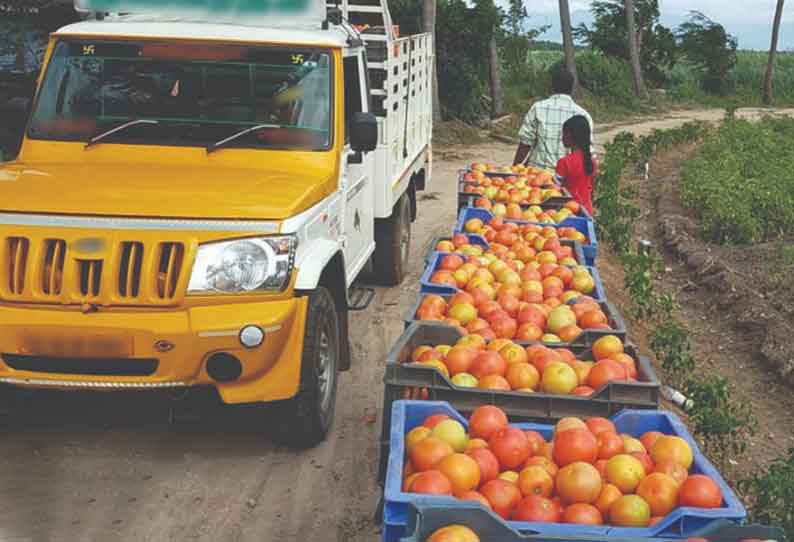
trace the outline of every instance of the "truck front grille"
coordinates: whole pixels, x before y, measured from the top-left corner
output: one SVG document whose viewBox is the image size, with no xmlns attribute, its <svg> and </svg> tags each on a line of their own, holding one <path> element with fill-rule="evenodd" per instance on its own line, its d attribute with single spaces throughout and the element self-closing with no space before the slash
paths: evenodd
<svg viewBox="0 0 794 542">
<path fill-rule="evenodd" d="M 71 248 L 75 239 L 25 236 L 0 237 L 0 299 L 9 301 L 40 303 L 147 306 L 151 305 L 170 306 L 181 300 L 187 286 L 186 247 L 184 243 L 172 241 L 148 243 L 136 240 L 101 240 L 107 243 L 99 253 L 86 256 Z"/>
</svg>

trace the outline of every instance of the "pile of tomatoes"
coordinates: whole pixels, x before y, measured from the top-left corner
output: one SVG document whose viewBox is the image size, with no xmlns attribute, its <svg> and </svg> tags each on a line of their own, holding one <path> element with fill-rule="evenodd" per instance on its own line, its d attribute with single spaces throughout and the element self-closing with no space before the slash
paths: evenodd
<svg viewBox="0 0 794 542">
<path fill-rule="evenodd" d="M 550 239 L 568 239 L 585 244 L 589 242 L 586 235 L 572 227 L 559 227 L 529 223 L 524 225 L 513 222 L 506 222 L 502 217 L 494 217 L 487 224 L 478 218 L 469 219 L 464 224 L 465 233 L 481 235 L 489 242 L 495 242 L 505 246 L 511 251 L 516 252 L 524 246 L 528 246 L 537 250 L 548 250 L 545 243 Z"/>
<path fill-rule="evenodd" d="M 476 198 L 473 207 L 487 210 L 496 217 L 548 224 L 557 224 L 573 216 L 578 216 L 582 208 L 578 202 L 570 200 L 559 208 L 544 208 L 537 204 L 525 206 L 513 201 L 508 192 L 500 193 L 495 194 L 493 199 L 484 195 Z"/>
<path fill-rule="evenodd" d="M 471 246 L 467 256 L 458 253 L 446 254 L 440 257 L 435 270 L 430 277 L 430 283 L 447 285 L 454 288 L 471 289 L 479 288 L 492 295 L 509 293 L 517 297 L 524 297 L 526 302 L 537 302 L 557 297 L 562 303 L 579 296 L 592 293 L 595 288 L 595 282 L 590 272 L 586 267 L 578 265 L 572 256 L 564 256 L 570 252 L 570 247 L 560 247 L 563 263 L 558 263 L 557 255 L 549 250 L 538 253 L 530 249 L 520 255 L 528 261 L 500 252 L 501 256 L 491 249 L 486 250 L 479 246 Z"/>
<path fill-rule="evenodd" d="M 557 304 L 552 308 L 548 303 L 529 303 L 509 294 L 501 294 L 494 300 L 476 289 L 471 292 L 458 292 L 448 300 L 435 294 L 425 295 L 419 303 L 415 317 L 419 321 L 437 321 L 459 328 L 463 334 L 477 334 L 489 341 L 499 338 L 523 341 L 541 341 L 547 343 L 571 343 L 586 329 L 599 330 L 611 330 L 608 317 L 599 304 L 589 297 L 583 296 L 575 298 L 568 304 Z"/>
<path fill-rule="evenodd" d="M 613 423 L 605 418 L 562 418 L 555 427 L 552 440 L 548 443 L 540 433 L 509 426 L 505 413 L 497 407 L 488 405 L 477 408 L 470 417 L 468 434 L 461 423 L 443 414 L 429 416 L 421 426 L 412 429 L 405 435 L 405 464 L 402 488 L 404 492 L 455 496 L 459 499 L 479 502 L 503 518 L 516 521 L 584 524 L 642 528 L 654 525 L 678 507 L 718 508 L 723 505 L 720 486 L 708 476 L 689 473 L 693 463 L 693 450 L 684 438 L 655 431 L 647 432 L 638 437 L 619 433 Z"/>
<path fill-rule="evenodd" d="M 589 396 L 611 381 L 636 381 L 638 374 L 635 360 L 625 352 L 623 343 L 617 337 L 609 335 L 599 338 L 591 349 L 594 361 L 580 361 L 569 349 L 559 348 L 553 349 L 538 343 L 525 348 L 507 339 L 497 339 L 487 344 L 481 336 L 472 334 L 463 337 L 454 345 L 419 346 L 412 352 L 410 363 L 420 366 L 433 367 L 450 379 L 453 384 L 459 387 L 530 393 L 541 392 L 559 395 Z"/>
</svg>

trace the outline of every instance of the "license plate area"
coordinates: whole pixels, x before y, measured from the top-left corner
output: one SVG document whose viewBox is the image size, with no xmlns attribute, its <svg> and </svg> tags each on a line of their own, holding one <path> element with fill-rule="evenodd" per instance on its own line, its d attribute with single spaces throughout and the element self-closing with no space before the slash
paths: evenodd
<svg viewBox="0 0 794 542">
<path fill-rule="evenodd" d="M 100 332 L 48 332 L 29 332 L 22 334 L 20 340 L 19 353 L 24 355 L 50 357 L 79 358 L 118 358 L 131 357 L 133 353 L 133 338 L 120 333 Z"/>
</svg>

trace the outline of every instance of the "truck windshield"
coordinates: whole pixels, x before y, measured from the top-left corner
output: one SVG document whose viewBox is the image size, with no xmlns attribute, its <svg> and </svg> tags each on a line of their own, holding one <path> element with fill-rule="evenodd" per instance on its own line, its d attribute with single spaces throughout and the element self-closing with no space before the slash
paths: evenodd
<svg viewBox="0 0 794 542">
<path fill-rule="evenodd" d="M 325 150 L 332 144 L 332 72 L 329 52 L 315 49 L 307 50 L 266 47 L 118 41 L 59 41 L 55 48 L 31 120 L 28 136 L 35 139 L 87 142 L 97 135 L 134 120 L 145 119 L 157 122 L 139 122 L 102 138 L 102 143 L 177 145 L 206 147 L 253 127 L 261 127 L 231 141 L 223 147 Z"/>
</svg>

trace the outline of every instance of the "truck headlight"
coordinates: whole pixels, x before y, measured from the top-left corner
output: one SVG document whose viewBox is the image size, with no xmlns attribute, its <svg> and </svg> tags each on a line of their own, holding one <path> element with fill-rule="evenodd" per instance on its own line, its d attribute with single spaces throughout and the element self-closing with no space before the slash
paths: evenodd
<svg viewBox="0 0 794 542">
<path fill-rule="evenodd" d="M 259 291 L 282 291 L 288 286 L 293 266 L 297 239 L 293 236 L 275 236 L 242 239 L 204 244 L 199 247 L 188 288 L 188 294 L 225 293 L 239 293 Z"/>
</svg>

